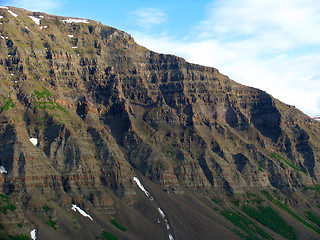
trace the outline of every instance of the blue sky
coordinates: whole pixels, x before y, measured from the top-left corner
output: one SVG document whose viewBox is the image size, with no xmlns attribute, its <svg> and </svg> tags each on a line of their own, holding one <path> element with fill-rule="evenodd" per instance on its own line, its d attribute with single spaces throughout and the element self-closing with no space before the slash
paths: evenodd
<svg viewBox="0 0 320 240">
<path fill-rule="evenodd" d="M 288 104 L 296 106 L 310 116 L 320 115 L 320 0 L 200 0 L 196 1 L 164 0 L 159 1 L 149 0 L 142 1 L 122 0 L 113 1 L 53 0 L 0 0 L 0 5 L 16 6 L 35 11 L 41 11 L 51 14 L 92 19 L 127 32 L 131 34 L 139 44 L 157 52 L 174 54 L 183 57 L 190 62 L 218 68 L 220 72 L 240 83 L 265 90 L 278 99 Z"/>
</svg>

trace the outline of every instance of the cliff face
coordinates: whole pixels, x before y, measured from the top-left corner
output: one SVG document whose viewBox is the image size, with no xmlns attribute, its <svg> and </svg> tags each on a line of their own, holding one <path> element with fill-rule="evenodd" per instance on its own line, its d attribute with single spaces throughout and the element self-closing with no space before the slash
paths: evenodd
<svg viewBox="0 0 320 240">
<path fill-rule="evenodd" d="M 251 190 L 276 189 L 283 193 L 293 193 L 305 188 L 311 188 L 320 181 L 320 124 L 293 107 L 280 102 L 264 91 L 241 85 L 231 80 L 216 69 L 188 63 L 179 57 L 154 53 L 136 44 L 131 35 L 90 20 L 80 21 L 13 8 L 9 8 L 19 16 L 15 17 L 4 8 L 0 12 L 1 17 L 0 34 L 0 96 L 1 100 L 0 131 L 0 165 L 4 167 L 8 174 L 0 174 L 0 187 L 6 195 L 12 196 L 22 203 L 20 212 L 26 219 L 28 214 L 24 208 L 40 209 L 45 199 L 54 201 L 59 209 L 74 203 L 122 216 L 121 207 L 114 202 L 120 201 L 126 206 L 132 205 L 145 215 L 144 209 L 137 199 L 143 198 L 133 180 L 134 175 L 143 178 L 168 208 L 174 211 L 163 191 L 175 194 L 169 196 L 179 207 L 178 199 L 189 191 L 215 193 L 241 194 Z M 135 239 L 153 236 L 131 231 L 126 237 Z M 175 232 L 176 239 L 186 239 L 187 229 Z M 197 205 L 199 216 L 195 219 L 204 219 L 205 212 Z M 195 207 L 201 197 L 185 202 Z M 131 220 L 127 220 L 127 226 L 139 215 L 133 212 Z M 183 229 L 178 221 L 173 223 L 177 229 Z M 37 145 L 31 143 L 30 138 L 37 138 Z M 36 221 L 31 215 L 27 217 L 36 225 Z"/>
</svg>

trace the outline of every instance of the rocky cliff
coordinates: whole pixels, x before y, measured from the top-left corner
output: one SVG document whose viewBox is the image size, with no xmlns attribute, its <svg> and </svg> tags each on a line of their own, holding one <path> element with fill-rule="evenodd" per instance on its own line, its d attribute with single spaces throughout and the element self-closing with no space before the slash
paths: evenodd
<svg viewBox="0 0 320 240">
<path fill-rule="evenodd" d="M 315 206 L 319 203 L 320 155 L 320 123 L 304 114 L 294 107 L 284 104 L 263 91 L 238 84 L 221 73 L 217 69 L 191 64 L 179 57 L 155 53 L 135 43 L 133 38 L 128 34 L 94 21 L 54 16 L 10 7 L 0 9 L 0 100 L 0 164 L 5 171 L 0 175 L 0 187 L 3 202 L 2 229 L 4 238 L 25 232 L 33 227 L 38 229 L 41 239 L 80 239 L 109 238 L 101 233 L 112 233 L 120 238 L 133 239 L 184 239 L 221 239 L 251 236 L 248 232 L 229 219 L 227 210 L 236 201 L 234 207 L 244 214 L 246 203 L 262 198 L 265 205 L 254 207 L 276 209 L 295 231 L 295 237 L 303 239 L 318 239 L 320 230 L 319 210 Z M 71 204 L 77 204 L 93 214 L 94 224 L 71 211 Z M 257 228 L 265 229 L 270 238 L 279 239 L 286 237 L 267 225 L 254 220 Z M 138 176 L 152 196 L 152 201 L 145 196 L 134 181 Z M 163 219 L 157 210 L 161 206 L 173 231 L 169 234 Z M 107 219 L 119 218 L 128 231 L 120 230 Z M 284 206 L 308 224 L 300 221 L 279 205 L 286 202 Z M 17 206 L 11 211 L 7 206 Z M 253 236 L 259 236 L 251 229 Z"/>
</svg>

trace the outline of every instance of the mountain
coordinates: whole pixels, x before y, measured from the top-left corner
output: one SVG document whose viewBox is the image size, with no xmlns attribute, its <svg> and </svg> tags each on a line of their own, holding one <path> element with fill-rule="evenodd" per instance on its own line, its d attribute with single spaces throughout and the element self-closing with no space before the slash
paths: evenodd
<svg viewBox="0 0 320 240">
<path fill-rule="evenodd" d="M 264 91 L 238 84 L 214 68 L 191 64 L 179 57 L 155 53 L 137 44 L 129 34 L 91 20 L 55 16 L 11 7 L 0 7 L 0 19 L 0 141 L 0 239 L 71 239 L 320 239 L 320 161 L 320 123 L 293 107 L 279 101 Z"/>
</svg>

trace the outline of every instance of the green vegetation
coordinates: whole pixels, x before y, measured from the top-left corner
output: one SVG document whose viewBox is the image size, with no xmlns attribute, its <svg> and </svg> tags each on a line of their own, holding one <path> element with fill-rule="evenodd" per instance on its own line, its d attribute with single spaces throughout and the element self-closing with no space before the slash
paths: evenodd
<svg viewBox="0 0 320 240">
<path fill-rule="evenodd" d="M 251 239 L 249 240 L 262 239 L 256 235 L 259 234 L 262 238 L 267 239 L 274 239 L 259 227 L 251 220 L 247 217 L 239 212 L 237 213 L 227 210 L 223 210 L 225 211 L 220 211 L 220 212 L 224 217 L 230 221 L 236 226 L 246 233 L 246 235 L 245 235 L 240 232 L 236 230 L 235 233 L 240 237 L 244 239 Z"/>
<path fill-rule="evenodd" d="M 320 193 L 320 185 L 313 185 L 315 186 L 304 187 L 304 190 L 314 190 L 319 193 Z"/>
<path fill-rule="evenodd" d="M 262 191 L 262 192 L 267 198 L 269 200 L 276 205 L 288 213 L 297 220 L 301 222 L 303 224 L 309 229 L 315 231 L 315 232 L 320 234 L 320 228 L 316 227 L 307 221 L 304 216 L 300 215 L 292 210 L 287 206 L 278 200 L 274 199 L 274 198 L 270 193 L 266 191 Z"/>
<path fill-rule="evenodd" d="M 57 222 L 50 219 L 47 221 L 47 224 L 53 228 L 55 230 L 57 230 L 56 223 Z"/>
<path fill-rule="evenodd" d="M 46 109 L 52 110 L 57 109 L 63 112 L 67 113 L 67 110 L 57 103 L 53 101 L 52 101 L 54 96 L 45 88 L 43 86 L 43 90 L 41 92 L 36 90 L 33 91 L 35 92 L 31 95 L 32 101 L 33 99 L 32 104 L 34 108 L 37 108 L 45 110 Z"/>
<path fill-rule="evenodd" d="M 0 223 L 0 230 L 4 230 L 4 225 Z"/>
<path fill-rule="evenodd" d="M 266 207 L 259 206 L 256 208 L 248 205 L 243 207 L 242 206 L 242 210 L 249 216 L 264 225 L 268 227 L 275 232 L 288 239 L 293 240 L 297 239 L 296 234 L 293 228 L 286 223 L 272 208 L 268 206 Z"/>
<path fill-rule="evenodd" d="M 263 171 L 262 172 L 265 170 L 260 166 L 258 167 L 259 171 Z"/>
<path fill-rule="evenodd" d="M 101 233 L 101 236 L 96 237 L 96 239 L 111 240 L 118 240 L 118 238 L 112 234 L 106 231 L 103 231 L 102 235 Z"/>
<path fill-rule="evenodd" d="M 23 235 L 19 234 L 20 235 L 11 235 L 9 236 L 10 240 L 30 240 L 30 238 L 28 234 Z"/>
<path fill-rule="evenodd" d="M 123 231 L 126 231 L 126 228 L 121 225 L 114 219 L 110 220 L 111 223 L 112 224 L 117 228 Z"/>
<path fill-rule="evenodd" d="M 175 155 L 173 151 L 168 149 L 168 147 L 164 147 L 163 152 L 164 150 L 165 155 L 170 158 L 175 162 L 177 162 L 176 158 L 175 160 Z"/>
<path fill-rule="evenodd" d="M 32 99 L 37 98 L 37 100 L 45 99 L 46 98 L 53 97 L 53 96 L 47 89 L 43 87 L 43 91 L 41 92 L 40 92 L 36 90 L 34 90 L 34 92 L 31 96 Z"/>
<path fill-rule="evenodd" d="M 314 223 L 318 226 L 320 227 L 320 219 L 316 216 L 312 213 L 314 212 L 309 211 L 305 212 L 305 213 L 308 219 Z"/>
<path fill-rule="evenodd" d="M 211 200 L 215 203 L 220 205 L 221 203 L 221 201 L 217 199 L 213 198 Z"/>
<path fill-rule="evenodd" d="M 274 152 L 271 154 L 271 158 L 280 160 L 287 164 L 288 165 L 292 168 L 297 171 L 302 172 L 305 174 L 307 174 L 307 173 L 303 171 L 298 167 L 288 161 L 280 155 Z"/>
<path fill-rule="evenodd" d="M 19 228 L 22 228 L 23 227 L 23 223 L 19 223 L 17 224 Z"/>
<path fill-rule="evenodd" d="M 11 203 L 10 202 L 10 197 L 4 194 L 0 194 L 0 212 L 3 212 L 1 213 L 6 214 L 8 210 L 12 212 L 16 209 L 16 206 Z"/>
<path fill-rule="evenodd" d="M 51 210 L 52 210 L 52 208 L 46 205 L 45 206 L 44 204 L 43 209 L 46 213 Z"/>
<path fill-rule="evenodd" d="M 1 108 L 0 106 L 0 113 L 2 113 L 4 111 L 8 111 L 10 107 L 11 108 L 14 108 L 15 106 L 12 99 L 10 98 L 4 98 L 5 103 L 4 104 Z"/>
</svg>

